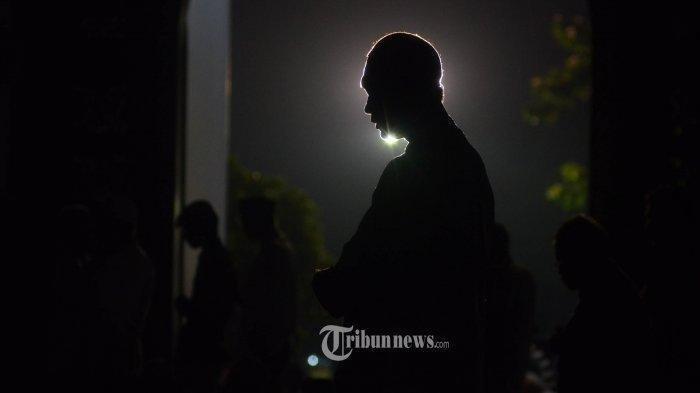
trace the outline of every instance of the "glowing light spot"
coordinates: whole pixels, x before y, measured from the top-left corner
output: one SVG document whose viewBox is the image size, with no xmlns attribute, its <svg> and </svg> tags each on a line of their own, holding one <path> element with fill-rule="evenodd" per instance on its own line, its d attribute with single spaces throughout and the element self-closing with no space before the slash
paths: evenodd
<svg viewBox="0 0 700 393">
<path fill-rule="evenodd" d="M 392 145 L 396 143 L 399 139 L 388 133 L 386 137 L 381 137 L 382 140 L 386 143 L 390 145 Z"/>
<path fill-rule="evenodd" d="M 319 359 L 317 355 L 313 354 L 312 354 L 308 356 L 307 361 L 308 365 L 312 367 L 314 367 L 318 365 Z"/>
</svg>

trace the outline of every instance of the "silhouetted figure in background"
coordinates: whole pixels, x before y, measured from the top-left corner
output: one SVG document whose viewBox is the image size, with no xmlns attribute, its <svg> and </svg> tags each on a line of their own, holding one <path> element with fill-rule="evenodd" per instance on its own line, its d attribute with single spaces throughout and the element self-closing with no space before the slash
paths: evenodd
<svg viewBox="0 0 700 393">
<path fill-rule="evenodd" d="M 315 275 L 313 285 L 319 301 L 332 315 L 345 318 L 344 326 L 367 330 L 367 334 L 433 334 L 436 341 L 449 341 L 449 350 L 368 351 L 354 350 L 350 358 L 340 363 L 336 376 L 338 391 L 386 392 L 477 391 L 481 386 L 483 346 L 479 309 L 483 272 L 487 263 L 489 250 L 488 240 L 493 222 L 493 195 L 481 158 L 449 116 L 442 104 L 443 90 L 441 85 L 442 67 L 438 53 L 429 42 L 416 35 L 405 33 L 392 33 L 380 39 L 368 54 L 362 84 L 368 94 L 366 111 L 384 138 L 389 135 L 409 141 L 406 151 L 387 165 L 372 196 L 372 203 L 352 238 L 346 244 L 336 265 Z"/>
<path fill-rule="evenodd" d="M 96 391 L 131 391 L 136 378 L 141 371 L 143 364 L 142 344 L 141 339 L 150 305 L 154 284 L 154 269 L 152 263 L 136 241 L 137 210 L 133 202 L 127 198 L 116 196 L 108 196 L 98 200 L 96 204 L 97 230 L 97 249 L 94 260 L 88 266 L 95 290 L 96 313 L 90 325 L 92 330 L 89 348 L 90 370 L 85 373 L 86 378 L 94 378 Z"/>
<path fill-rule="evenodd" d="M 618 392 L 656 392 L 655 378 L 659 377 L 655 362 L 649 320 L 638 296 L 637 287 L 611 258 L 607 235 L 601 226 L 590 217 L 578 216 L 563 224 L 556 234 L 555 249 L 559 273 L 567 288 L 578 292 L 579 303 L 571 319 L 559 339 L 559 389 L 560 393 L 601 391 Z"/>
<path fill-rule="evenodd" d="M 94 214 L 86 205 L 77 205 L 64 206 L 53 223 L 51 233 L 55 234 L 56 266 L 52 287 L 53 314 L 50 326 L 50 342 L 53 350 L 50 355 L 48 364 L 52 381 L 60 389 L 83 391 L 93 387 L 86 384 L 86 374 L 90 366 L 88 355 L 88 339 L 92 333 L 90 325 L 96 313 L 97 305 L 95 299 L 96 292 L 89 269 L 95 256 L 95 221 Z"/>
<path fill-rule="evenodd" d="M 222 243 L 217 232 L 218 218 L 208 201 L 198 200 L 186 206 L 177 220 L 177 224 L 182 228 L 182 236 L 192 248 L 201 249 L 194 279 L 191 298 L 179 297 L 178 308 L 187 321 L 183 327 L 180 340 L 179 355 L 184 367 L 186 390 L 209 391 L 215 388 L 222 367 L 228 358 L 224 343 L 225 331 L 239 301 L 235 268 L 228 252 Z"/>
<path fill-rule="evenodd" d="M 677 187 L 666 187 L 658 190 L 648 196 L 646 213 L 647 229 L 651 251 L 649 255 L 649 275 L 643 297 L 651 312 L 654 330 L 665 381 L 665 388 L 669 391 L 700 391 L 700 324 L 697 312 L 700 306 L 698 289 L 700 285 L 700 269 L 698 255 L 698 245 L 700 241 L 697 228 L 698 212 L 693 210 L 693 201 L 689 189 Z"/>
<path fill-rule="evenodd" d="M 262 373 L 255 391 L 276 392 L 283 388 L 282 375 L 290 360 L 291 342 L 296 326 L 296 302 L 295 277 L 290 258 L 291 249 L 275 224 L 275 206 L 273 201 L 260 197 L 240 200 L 240 216 L 244 232 L 254 242 L 259 246 L 258 254 L 249 265 L 242 286 L 242 337 L 246 359 L 260 366 Z"/>
<path fill-rule="evenodd" d="M 535 284 L 531 273 L 523 267 L 514 265 L 510 254 L 508 230 L 498 222 L 494 227 L 493 240 L 492 263 L 486 274 L 486 380 L 486 392 L 491 393 L 520 392 L 523 388 L 523 380 L 529 360 L 529 348 L 532 338 L 535 301 Z"/>
</svg>

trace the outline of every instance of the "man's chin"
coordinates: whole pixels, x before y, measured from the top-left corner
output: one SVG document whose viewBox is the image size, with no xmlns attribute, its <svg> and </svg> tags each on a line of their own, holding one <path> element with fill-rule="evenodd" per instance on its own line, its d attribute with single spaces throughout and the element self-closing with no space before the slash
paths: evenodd
<svg viewBox="0 0 700 393">
<path fill-rule="evenodd" d="M 389 138 L 400 139 L 404 137 L 399 133 L 395 131 L 382 127 L 378 128 L 380 134 L 380 138 L 385 139 Z"/>
</svg>

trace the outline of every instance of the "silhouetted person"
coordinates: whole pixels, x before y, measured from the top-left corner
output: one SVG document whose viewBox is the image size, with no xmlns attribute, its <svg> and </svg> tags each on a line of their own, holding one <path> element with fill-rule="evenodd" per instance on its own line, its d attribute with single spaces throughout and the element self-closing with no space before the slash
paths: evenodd
<svg viewBox="0 0 700 393">
<path fill-rule="evenodd" d="M 678 187 L 663 187 L 648 196 L 646 213 L 647 229 L 651 251 L 649 255 L 649 271 L 646 289 L 643 296 L 651 311 L 658 350 L 667 386 L 668 391 L 680 390 L 695 391 L 700 390 L 700 323 L 696 312 L 700 308 L 698 290 L 700 282 L 700 270 L 698 262 L 698 232 L 697 228 L 698 212 L 694 209 L 690 189 Z"/>
<path fill-rule="evenodd" d="M 345 245 L 336 266 L 315 274 L 313 285 L 319 301 L 333 316 L 345 318 L 344 326 L 367 330 L 367 334 L 433 334 L 436 341 L 449 341 L 449 349 L 438 350 L 368 351 L 355 350 L 350 358 L 341 362 L 336 377 L 339 391 L 385 392 L 442 391 L 477 391 L 481 386 L 483 343 L 479 310 L 483 272 L 488 260 L 488 240 L 493 222 L 493 197 L 482 159 L 443 108 L 442 67 L 440 57 L 431 44 L 420 37 L 409 33 L 392 33 L 379 40 L 368 54 L 361 85 L 369 93 L 365 109 L 383 137 L 405 138 L 409 143 L 404 153 L 387 164 L 372 197 L 372 203 L 352 238 Z"/>
<path fill-rule="evenodd" d="M 531 273 L 523 267 L 513 264 L 510 252 L 508 231 L 502 224 L 498 223 L 494 226 L 493 237 L 492 263 L 487 271 L 486 284 L 486 374 L 487 378 L 486 391 L 490 393 L 520 392 L 523 388 L 523 380 L 529 360 L 529 348 L 532 336 L 535 301 L 535 284 Z"/>
<path fill-rule="evenodd" d="M 276 392 L 282 388 L 281 376 L 289 361 L 292 337 L 296 326 L 296 302 L 295 277 L 290 258 L 290 247 L 275 225 L 275 206 L 273 201 L 260 197 L 255 197 L 240 200 L 240 217 L 244 231 L 249 238 L 259 246 L 259 250 L 255 258 L 248 266 L 242 288 L 242 306 L 244 351 L 247 359 L 261 366 L 264 377 L 259 380 L 259 391 Z"/>
<path fill-rule="evenodd" d="M 179 311 L 187 318 L 181 334 L 179 353 L 185 368 L 187 389 L 200 390 L 213 389 L 222 366 L 229 358 L 224 345 L 225 331 L 238 301 L 237 278 L 233 263 L 217 232 L 218 218 L 208 201 L 198 200 L 187 205 L 177 220 L 177 224 L 182 228 L 182 236 L 191 247 L 201 250 L 199 257 L 193 284 L 191 298 L 179 297 L 178 302 Z"/>
<path fill-rule="evenodd" d="M 63 208 L 53 224 L 51 233 L 55 234 L 55 245 L 53 249 L 56 260 L 52 297 L 53 305 L 53 314 L 50 326 L 52 351 L 48 363 L 50 370 L 51 379 L 60 389 L 84 391 L 94 387 L 86 385 L 85 376 L 90 368 L 88 348 L 88 339 L 92 333 L 90 326 L 92 319 L 96 314 L 96 290 L 89 270 L 95 255 L 95 218 L 90 209 L 83 205 L 71 205 Z"/>
<path fill-rule="evenodd" d="M 559 339 L 559 389 L 560 393 L 602 391 L 619 392 L 649 392 L 656 391 L 655 379 L 658 373 L 653 353 L 649 319 L 638 296 L 637 287 L 619 267 L 611 257 L 607 235 L 601 226 L 590 217 L 578 216 L 563 224 L 556 234 L 555 249 L 559 274 L 567 287 L 578 292 L 579 302 L 573 315 Z"/>
<path fill-rule="evenodd" d="M 86 377 L 93 377 L 98 384 L 96 390 L 115 391 L 131 390 L 132 384 L 142 369 L 143 359 L 141 338 L 145 325 L 154 286 L 154 269 L 152 263 L 136 241 L 137 211 L 132 201 L 126 198 L 117 196 L 109 196 L 100 199 L 97 204 L 97 249 L 95 258 L 89 266 L 96 291 L 95 298 L 97 306 L 90 349 L 91 355 L 89 360 L 93 370 L 86 373 Z"/>
</svg>

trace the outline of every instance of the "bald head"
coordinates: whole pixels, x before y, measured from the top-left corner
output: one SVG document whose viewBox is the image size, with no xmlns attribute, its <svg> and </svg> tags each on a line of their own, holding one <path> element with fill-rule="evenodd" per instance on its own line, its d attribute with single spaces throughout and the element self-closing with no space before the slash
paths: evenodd
<svg viewBox="0 0 700 393">
<path fill-rule="evenodd" d="M 382 137 L 389 135 L 399 138 L 404 137 L 409 139 L 418 133 L 419 124 L 426 113 L 442 107 L 443 90 L 441 84 L 442 66 L 439 54 L 429 42 L 415 34 L 400 32 L 389 34 L 377 41 L 368 54 L 361 85 L 369 93 L 365 112 L 371 115 L 371 120 L 381 132 Z"/>
<path fill-rule="evenodd" d="M 402 32 L 388 34 L 377 41 L 368 54 L 362 82 L 363 87 L 368 88 L 390 89 L 402 92 L 408 91 L 426 93 L 432 91 L 442 91 L 440 83 L 442 75 L 442 64 L 438 53 L 430 43 L 418 35 Z"/>
</svg>

